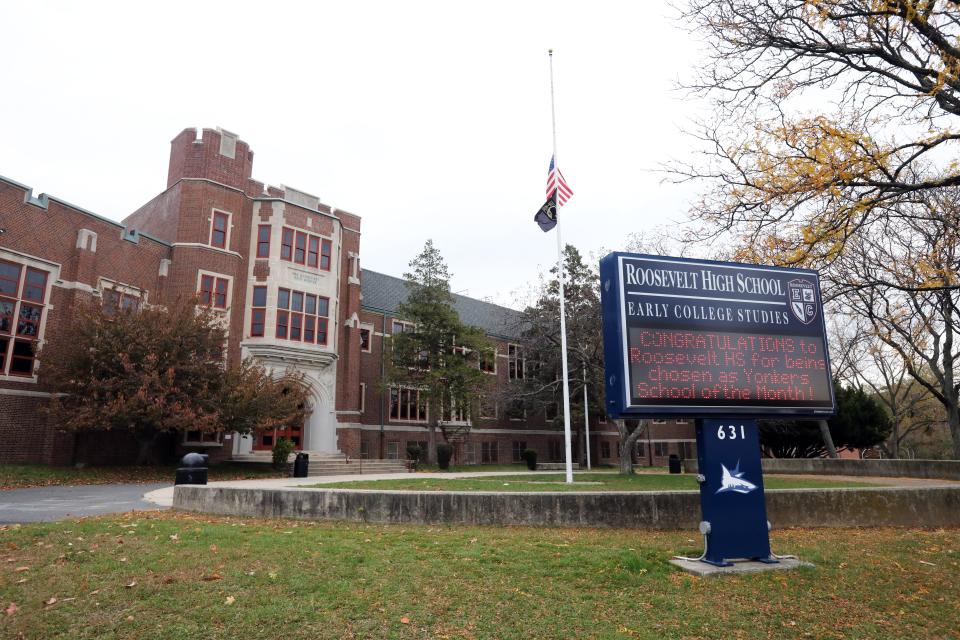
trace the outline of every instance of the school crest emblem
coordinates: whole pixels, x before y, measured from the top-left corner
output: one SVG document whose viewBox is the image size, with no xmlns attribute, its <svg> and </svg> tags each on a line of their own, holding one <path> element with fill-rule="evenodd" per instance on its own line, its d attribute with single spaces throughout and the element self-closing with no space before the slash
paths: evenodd
<svg viewBox="0 0 960 640">
<path fill-rule="evenodd" d="M 817 307 L 815 289 L 813 282 L 803 279 L 795 279 L 787 282 L 787 293 L 789 300 L 789 306 L 794 316 L 803 324 L 809 324 L 815 319 Z"/>
</svg>

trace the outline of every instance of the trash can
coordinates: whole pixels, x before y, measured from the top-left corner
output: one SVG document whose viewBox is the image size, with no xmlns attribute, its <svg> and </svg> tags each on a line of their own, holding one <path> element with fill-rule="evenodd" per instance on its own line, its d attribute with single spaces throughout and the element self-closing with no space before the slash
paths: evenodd
<svg viewBox="0 0 960 640">
<path fill-rule="evenodd" d="M 668 461 L 669 469 L 669 474 L 681 474 L 681 461 L 676 454 L 671 454 Z"/>
<path fill-rule="evenodd" d="M 208 455 L 191 452 L 187 454 L 182 458 L 180 467 L 176 468 L 175 479 L 175 485 L 188 484 L 193 484 L 206 485 L 208 478 Z"/>
<path fill-rule="evenodd" d="M 302 452 L 296 453 L 293 472 L 293 477 L 297 478 L 308 477 L 309 454 Z"/>
</svg>

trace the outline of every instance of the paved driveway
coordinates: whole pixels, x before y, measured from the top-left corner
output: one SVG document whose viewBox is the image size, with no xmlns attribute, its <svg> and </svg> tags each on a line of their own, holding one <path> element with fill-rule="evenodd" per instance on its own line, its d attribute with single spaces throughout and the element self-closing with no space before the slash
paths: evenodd
<svg viewBox="0 0 960 640">
<path fill-rule="evenodd" d="M 110 485 L 60 486 L 31 488 L 0 491 L 0 524 L 52 521 L 76 517 L 122 512 L 133 510 L 151 510 L 165 507 L 143 500 L 143 494 L 168 486 L 165 484 L 116 484 Z"/>
</svg>

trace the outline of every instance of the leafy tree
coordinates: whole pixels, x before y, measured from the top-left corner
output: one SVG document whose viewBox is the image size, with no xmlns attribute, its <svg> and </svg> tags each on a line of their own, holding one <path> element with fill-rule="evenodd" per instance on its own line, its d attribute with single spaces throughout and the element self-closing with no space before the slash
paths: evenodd
<svg viewBox="0 0 960 640">
<path fill-rule="evenodd" d="M 295 377 L 273 380 L 262 368 L 246 361 L 227 367 L 223 357 L 224 332 L 217 317 L 208 309 L 195 306 L 193 301 L 179 301 L 169 307 L 150 306 L 139 310 L 117 311 L 109 315 L 93 304 L 74 309 L 65 332 L 49 347 L 54 356 L 43 361 L 43 377 L 58 394 L 52 398 L 50 408 L 63 428 L 74 431 L 101 430 L 129 431 L 139 443 L 138 464 L 156 461 L 155 446 L 162 434 L 183 431 L 215 432 L 226 429 L 245 432 L 303 418 L 305 394 Z"/>
<path fill-rule="evenodd" d="M 584 422 L 583 389 L 587 384 L 590 417 L 595 421 L 604 416 L 603 393 L 604 364 L 598 275 L 594 269 L 585 263 L 580 253 L 573 245 L 567 244 L 564 250 L 565 280 L 564 284 L 571 422 L 572 433 L 578 442 L 582 440 L 582 426 Z M 542 283 L 535 303 L 524 310 L 515 329 L 522 338 L 526 366 L 523 377 L 503 390 L 503 401 L 517 410 L 523 409 L 529 414 L 543 414 L 556 427 L 563 428 L 563 382 L 562 375 L 558 272 L 555 265 L 550 271 L 550 278 Z M 585 446 L 579 449 L 585 456 Z"/>
<path fill-rule="evenodd" d="M 449 287 L 450 274 L 440 252 L 428 239 L 421 253 L 410 262 L 411 272 L 404 274 L 408 291 L 407 300 L 397 308 L 397 318 L 408 323 L 407 330 L 393 333 L 391 366 L 387 372 L 387 384 L 418 389 L 421 401 L 428 404 L 429 445 L 427 455 L 430 463 L 437 462 L 436 432 L 439 427 L 445 441 L 465 437 L 479 401 L 488 384 L 488 377 L 479 370 L 479 355 L 491 349 L 483 331 L 462 323 L 453 307 L 454 300 Z"/>
<path fill-rule="evenodd" d="M 854 449 L 867 449 L 884 441 L 889 435 L 892 427 L 890 418 L 876 398 L 859 387 L 844 387 L 835 381 L 834 390 L 837 406 L 837 414 L 828 421 L 833 440 L 839 448 Z M 762 449 L 770 456 L 785 458 L 825 457 L 828 452 L 818 424 L 812 421 L 796 420 L 760 420 L 760 440 Z"/>
</svg>

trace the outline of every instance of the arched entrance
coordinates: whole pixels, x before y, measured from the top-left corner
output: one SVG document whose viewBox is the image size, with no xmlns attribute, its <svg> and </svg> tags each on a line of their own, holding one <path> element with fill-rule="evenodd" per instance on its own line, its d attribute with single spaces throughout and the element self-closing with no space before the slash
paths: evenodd
<svg viewBox="0 0 960 640">
<path fill-rule="evenodd" d="M 336 423 L 332 400 L 326 388 L 307 379 L 306 384 L 308 399 L 303 423 L 288 425 L 271 430 L 259 431 L 254 434 L 252 449 L 261 451 L 270 450 L 280 438 L 290 439 L 295 445 L 295 449 L 337 454 Z"/>
</svg>

